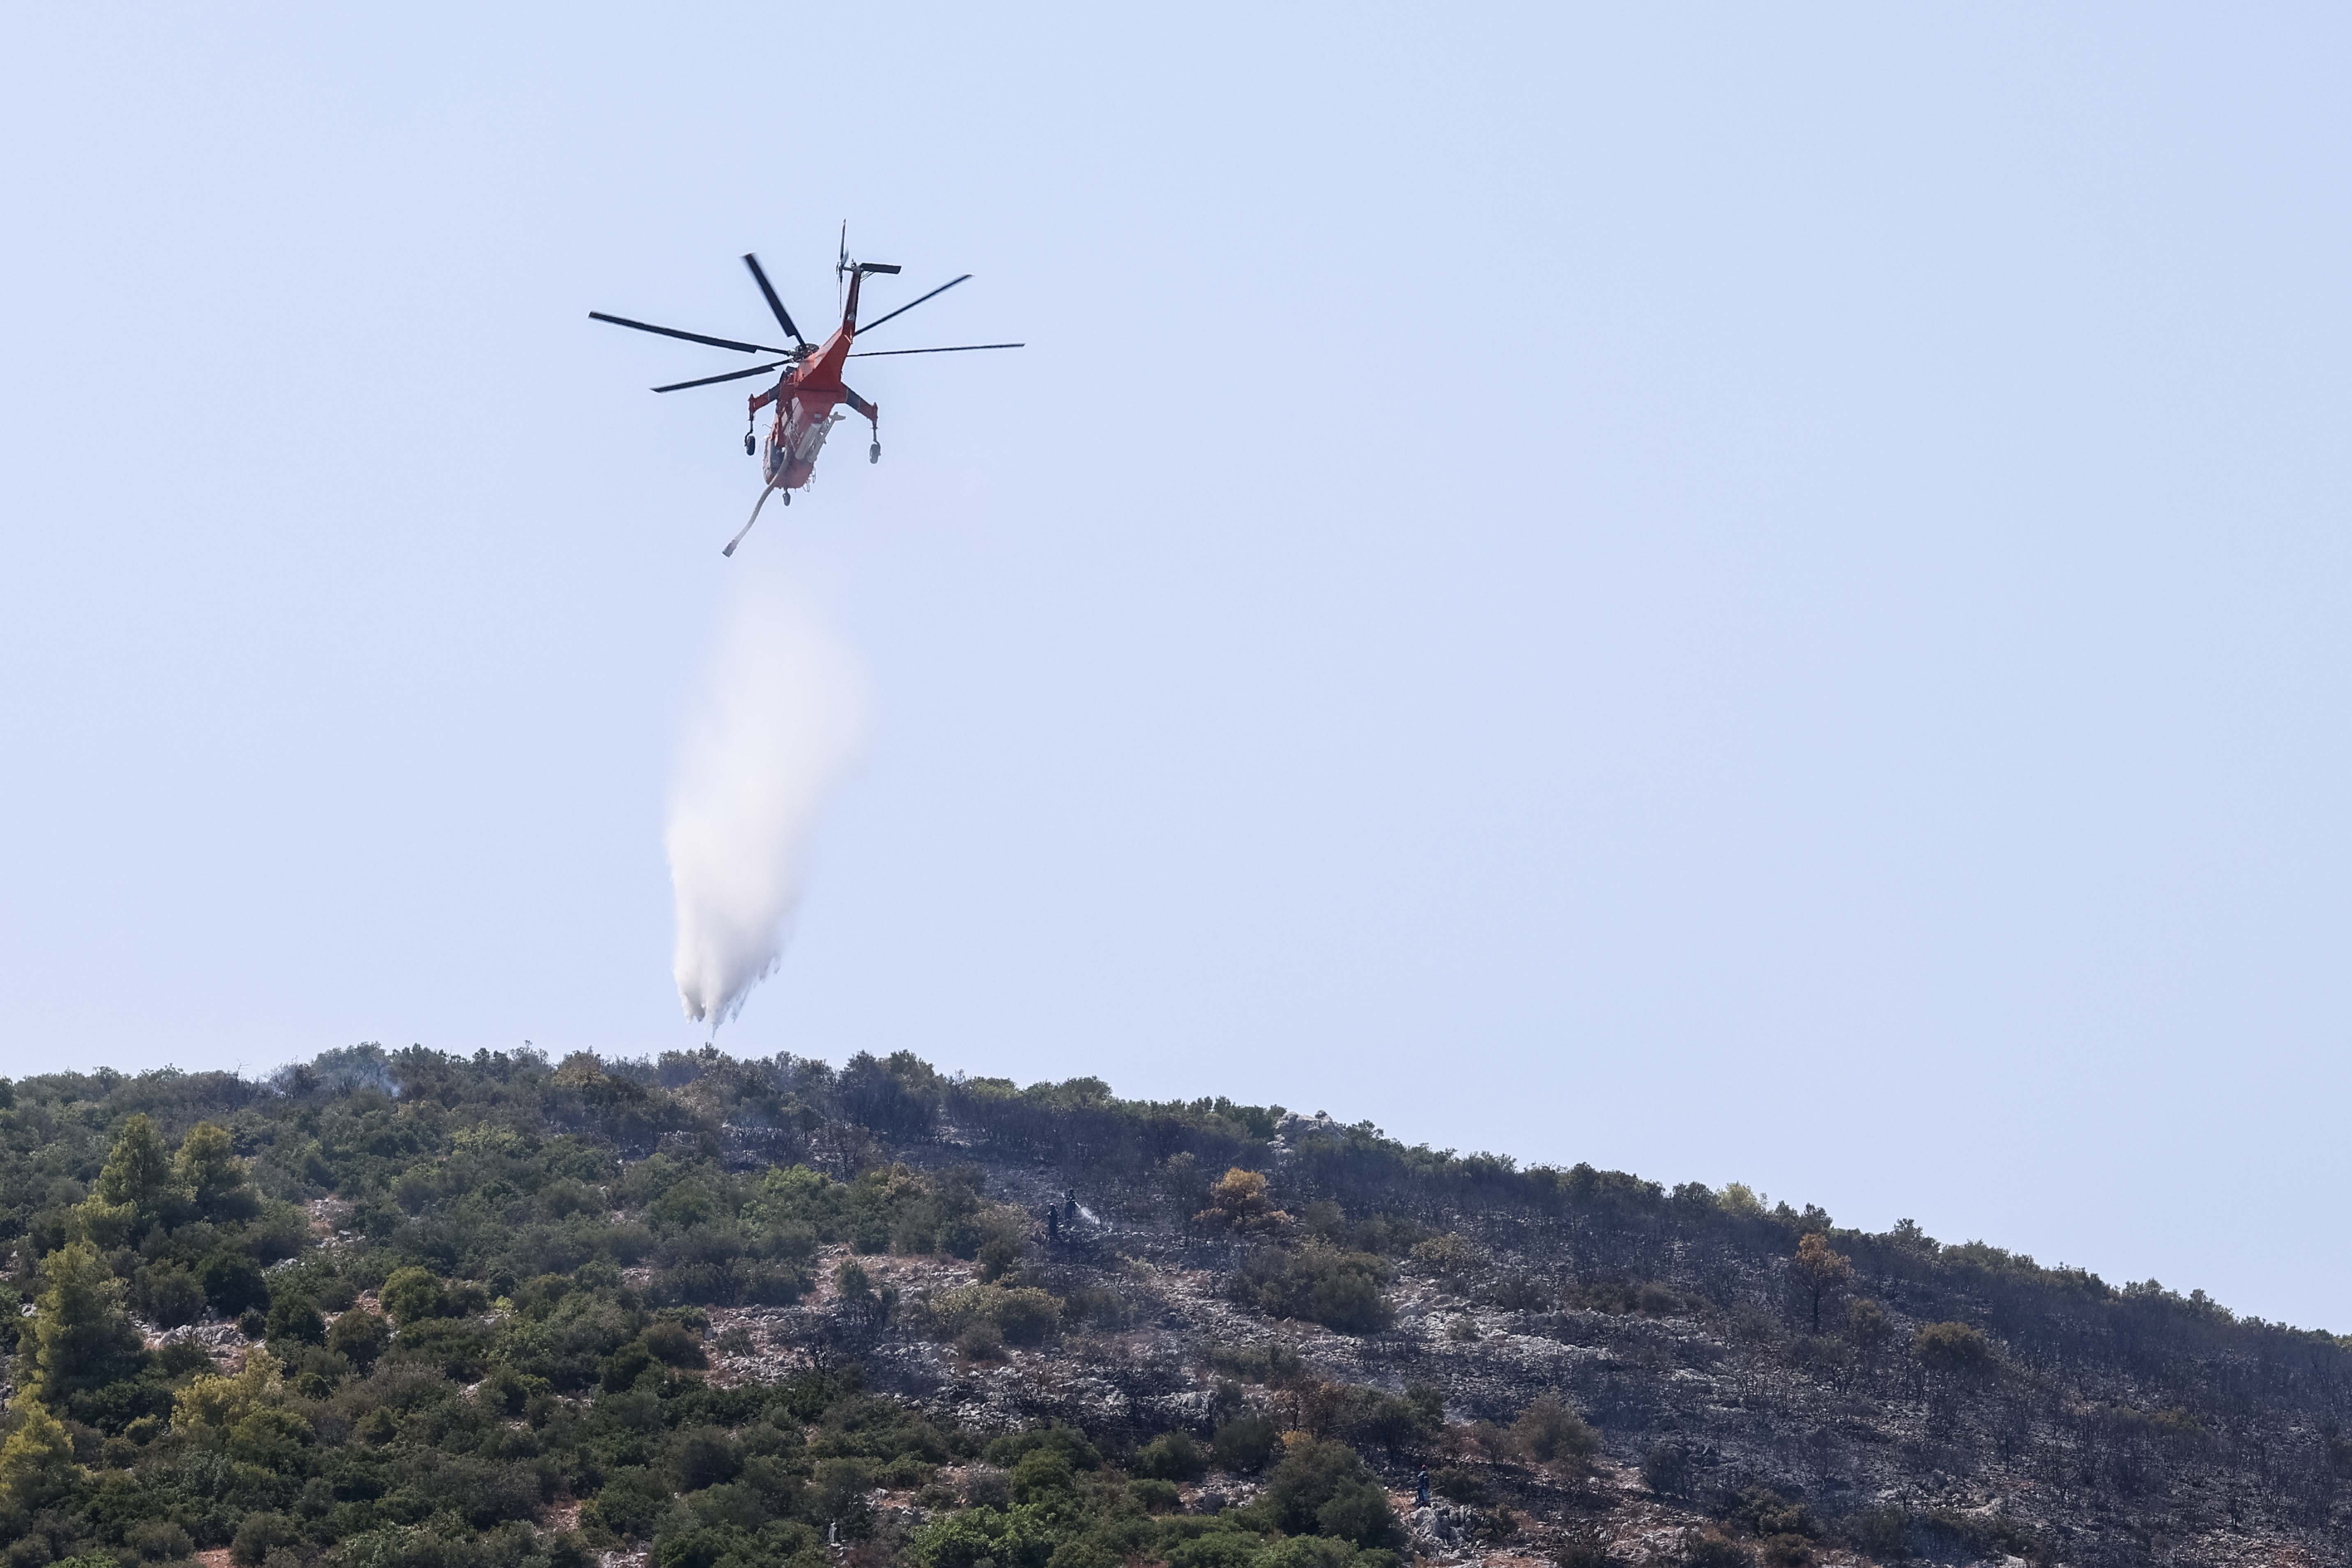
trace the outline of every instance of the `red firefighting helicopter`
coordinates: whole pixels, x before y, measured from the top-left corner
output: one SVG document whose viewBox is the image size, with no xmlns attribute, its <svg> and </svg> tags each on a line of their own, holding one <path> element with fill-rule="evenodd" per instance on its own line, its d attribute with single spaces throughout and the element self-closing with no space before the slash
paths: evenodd
<svg viewBox="0 0 2352 1568">
<path fill-rule="evenodd" d="M 787 505 L 793 489 L 806 487 L 831 426 L 845 416 L 835 411 L 843 403 L 873 425 L 869 461 L 879 462 L 878 406 L 843 384 L 845 358 L 1020 348 L 1024 343 L 995 343 L 919 349 L 852 352 L 852 344 L 861 330 L 868 331 L 970 279 L 964 274 L 860 328 L 856 320 L 862 282 L 867 275 L 900 273 L 899 266 L 851 260 L 846 249 L 845 223 L 835 278 L 848 279 L 840 326 L 819 346 L 812 346 L 803 336 L 752 254 L 742 258 L 776 320 L 796 346 L 786 349 L 691 332 L 593 311 L 593 320 L 745 353 L 782 355 L 781 359 L 743 370 L 654 387 L 655 393 L 667 393 L 783 371 L 774 387 L 750 397 L 748 419 L 754 425 L 760 409 L 772 405 L 775 411 L 764 447 L 764 486 L 745 525 L 721 552 L 730 557 L 753 524 L 769 494 L 781 491 Z M 743 447 L 749 455 L 761 448 L 748 428 Z"/>
</svg>

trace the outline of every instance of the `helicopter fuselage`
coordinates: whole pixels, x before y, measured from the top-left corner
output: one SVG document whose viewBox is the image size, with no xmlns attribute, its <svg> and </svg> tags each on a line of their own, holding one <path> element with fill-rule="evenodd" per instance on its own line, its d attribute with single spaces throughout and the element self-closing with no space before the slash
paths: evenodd
<svg viewBox="0 0 2352 1568">
<path fill-rule="evenodd" d="M 843 384 L 844 370 L 856 335 L 859 294 L 867 269 L 896 273 L 898 268 L 868 265 L 848 268 L 849 286 L 840 325 L 815 350 L 807 352 L 782 376 L 774 388 L 750 397 L 750 415 L 754 420 L 763 405 L 776 408 L 763 452 L 763 475 L 770 488 L 787 491 L 806 487 L 831 426 L 845 416 L 835 411 L 844 403 L 874 424 L 874 456 L 878 458 L 878 408 Z"/>
<path fill-rule="evenodd" d="M 845 325 L 833 332 L 818 349 L 782 375 L 775 386 L 750 397 L 750 411 L 754 420 L 762 407 L 773 406 L 774 414 L 762 452 L 763 475 L 772 488 L 788 490 L 806 487 L 829 430 L 843 416 L 835 411 L 844 403 L 865 403 L 841 382 L 843 366 L 854 336 L 854 328 Z M 868 414 L 871 404 L 858 410 Z"/>
</svg>

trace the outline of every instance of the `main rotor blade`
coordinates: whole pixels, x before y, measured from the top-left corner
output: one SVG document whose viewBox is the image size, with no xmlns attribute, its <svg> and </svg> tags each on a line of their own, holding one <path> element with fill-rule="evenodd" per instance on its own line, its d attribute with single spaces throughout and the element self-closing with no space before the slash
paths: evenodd
<svg viewBox="0 0 2352 1568">
<path fill-rule="evenodd" d="M 666 393 L 761 375 L 776 370 L 793 362 L 788 359 L 771 363 L 727 374 L 656 387 L 651 390 L 656 393 Z"/>
<path fill-rule="evenodd" d="M 742 258 L 777 320 L 800 346 L 806 347 L 806 342 L 771 285 L 754 255 L 747 252 Z"/>
<path fill-rule="evenodd" d="M 864 351 L 855 352 L 844 357 L 881 357 L 896 355 L 956 352 L 973 352 L 982 350 L 1013 349 L 1026 346 L 1021 342 L 955 346 L 893 351 Z"/>
<path fill-rule="evenodd" d="M 790 350 L 730 340 L 659 326 L 591 310 L 589 318 L 632 329 L 749 353 L 787 353 Z"/>
<path fill-rule="evenodd" d="M 964 274 L 875 321 L 857 327 L 855 331 L 861 333 L 871 330 L 970 279 L 973 275 Z"/>
</svg>

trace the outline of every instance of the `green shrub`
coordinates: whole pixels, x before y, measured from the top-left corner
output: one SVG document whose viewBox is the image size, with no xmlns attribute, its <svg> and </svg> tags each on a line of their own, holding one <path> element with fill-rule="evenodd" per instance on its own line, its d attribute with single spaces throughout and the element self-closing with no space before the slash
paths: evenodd
<svg viewBox="0 0 2352 1568">
<path fill-rule="evenodd" d="M 247 1513 L 236 1528 L 230 1547 L 230 1559 L 241 1568 L 260 1568 L 271 1550 L 296 1539 L 298 1533 L 294 1521 L 281 1514 L 263 1510 Z"/>
<path fill-rule="evenodd" d="M 1261 1550 L 1257 1537 L 1243 1532 L 1237 1526 L 1210 1531 L 1193 1538 L 1179 1542 L 1168 1551 L 1170 1568 L 1252 1568 Z"/>
<path fill-rule="evenodd" d="M 1280 1540 L 1256 1552 L 1250 1560 L 1250 1568 L 1387 1568 L 1395 1562 L 1394 1554 L 1384 1550 L 1368 1552 L 1360 1551 L 1346 1541 L 1316 1535 L 1304 1535 Z"/>
<path fill-rule="evenodd" d="M 135 1289 L 141 1309 L 155 1324 L 167 1329 L 194 1322 L 205 1310 L 206 1300 L 200 1279 L 184 1265 L 164 1262 L 140 1270 Z"/>
<path fill-rule="evenodd" d="M 1073 1470 L 1097 1470 L 1103 1462 L 1100 1451 L 1078 1430 L 1065 1424 L 1054 1423 L 1000 1436 L 989 1444 L 985 1453 L 989 1463 L 1010 1469 L 1029 1455 L 1041 1451 L 1057 1453 L 1066 1459 Z"/>
<path fill-rule="evenodd" d="M 1148 1513 L 1158 1514 L 1172 1512 L 1181 1507 L 1181 1494 L 1177 1485 L 1171 1480 L 1144 1476 L 1129 1482 L 1129 1492 Z"/>
<path fill-rule="evenodd" d="M 396 1360 L 417 1362 L 436 1366 L 453 1381 L 471 1382 L 480 1377 L 486 1369 L 490 1348 L 488 1337 L 478 1325 L 464 1319 L 429 1319 L 406 1325 L 394 1342 L 390 1354 Z"/>
<path fill-rule="evenodd" d="M 1308 1204 L 1301 1217 L 1306 1231 L 1339 1249 L 1370 1252 L 1394 1258 L 1408 1255 L 1415 1245 L 1428 1237 L 1429 1232 L 1419 1221 L 1408 1215 L 1391 1213 L 1376 1213 L 1354 1221 L 1348 1220 L 1339 1205 L 1325 1200 Z"/>
<path fill-rule="evenodd" d="M 974 1359 L 995 1359 L 1003 1342 L 1032 1346 L 1049 1340 L 1061 1325 L 1062 1306 L 1050 1293 L 1037 1288 L 978 1284 L 950 1291 L 919 1303 L 918 1320 L 931 1332 L 958 1342 Z"/>
<path fill-rule="evenodd" d="M 1464 1237 L 1451 1232 L 1416 1243 L 1411 1249 L 1411 1260 L 1415 1270 L 1436 1279 L 1444 1289 L 1454 1294 L 1466 1293 L 1469 1279 L 1485 1268 L 1489 1261 L 1484 1250 Z"/>
<path fill-rule="evenodd" d="M 124 1544 L 143 1561 L 152 1562 L 193 1556 L 196 1549 L 194 1540 L 178 1523 L 168 1520 L 145 1520 L 131 1525 L 124 1531 Z"/>
<path fill-rule="evenodd" d="M 1032 1288 L 1003 1289 L 985 1287 L 995 1294 L 988 1309 L 1008 1342 L 1027 1345 L 1040 1343 L 1053 1333 L 1059 1322 L 1059 1306 L 1046 1291 Z"/>
<path fill-rule="evenodd" d="M 1810 1539 L 1819 1533 L 1819 1525 L 1805 1504 L 1786 1499 L 1771 1489 L 1751 1485 L 1742 1489 L 1726 1516 L 1759 1537 L 1790 1535 Z"/>
<path fill-rule="evenodd" d="M 1679 1496 L 1688 1485 L 1692 1466 L 1686 1451 L 1676 1444 L 1667 1442 L 1654 1445 L 1645 1454 L 1642 1466 L 1642 1474 L 1645 1484 L 1654 1492 L 1664 1496 Z"/>
<path fill-rule="evenodd" d="M 1554 1562 L 1558 1568 L 1624 1568 L 1624 1560 L 1609 1552 L 1605 1546 L 1594 1541 L 1573 1541 L 1563 1545 L 1555 1555 Z"/>
<path fill-rule="evenodd" d="M 1897 1562 L 1909 1558 L 1907 1513 L 1899 1507 L 1883 1507 L 1850 1514 L 1839 1521 L 1841 1533 L 1852 1545 L 1873 1557 Z"/>
<path fill-rule="evenodd" d="M 1075 1469 L 1067 1454 L 1055 1448 L 1038 1448 L 1021 1457 L 1012 1467 L 1008 1477 L 1015 1503 L 1045 1503 L 1065 1496 L 1075 1490 Z"/>
<path fill-rule="evenodd" d="M 1211 1456 L 1217 1468 L 1252 1474 L 1265 1468 L 1280 1446 L 1280 1430 L 1275 1420 L 1261 1415 L 1246 1415 L 1218 1426 L 1213 1436 Z"/>
<path fill-rule="evenodd" d="M 1289 1535 L 1325 1534 L 1367 1547 L 1390 1549 L 1402 1544 L 1402 1533 L 1387 1501 L 1385 1490 L 1352 1448 L 1336 1441 L 1311 1441 L 1287 1452 L 1268 1475 L 1265 1500 L 1274 1522 Z"/>
<path fill-rule="evenodd" d="M 1486 1304 L 1506 1311 L 1544 1311 L 1551 1309 L 1555 1301 L 1555 1294 L 1550 1286 L 1542 1277 L 1528 1271 L 1514 1271 L 1496 1279 L 1478 1298 Z"/>
<path fill-rule="evenodd" d="M 845 1531 L 862 1535 L 869 1524 L 871 1510 L 866 1499 L 877 1484 L 876 1467 L 868 1460 L 857 1458 L 829 1458 L 819 1461 L 814 1468 L 809 1498 L 813 1516 L 840 1522 Z"/>
<path fill-rule="evenodd" d="M 1858 1297 L 1848 1304 L 1846 1318 L 1846 1333 L 1853 1342 L 1865 1349 L 1872 1349 L 1883 1343 L 1893 1331 L 1885 1311 L 1874 1300 Z"/>
<path fill-rule="evenodd" d="M 325 1348 L 346 1358 L 363 1374 L 369 1371 L 391 1342 L 390 1327 L 382 1317 L 361 1308 L 341 1312 L 327 1331 Z"/>
<path fill-rule="evenodd" d="M 596 1525 L 624 1538 L 649 1539 L 658 1519 L 670 1504 L 670 1488 L 646 1468 L 615 1468 L 604 1486 L 583 1510 L 583 1524 Z"/>
<path fill-rule="evenodd" d="M 1251 1384 L 1281 1384 L 1295 1380 L 1307 1371 L 1306 1363 L 1294 1350 L 1275 1341 L 1246 1346 L 1212 1345 L 1205 1353 L 1209 1365 L 1216 1371 Z"/>
<path fill-rule="evenodd" d="M 1392 1275 L 1389 1265 L 1376 1255 L 1339 1251 L 1312 1243 L 1295 1250 L 1268 1247 L 1253 1255 L 1235 1274 L 1231 1289 L 1234 1297 L 1271 1317 L 1305 1319 L 1342 1332 L 1362 1334 L 1382 1331 L 1394 1323 L 1394 1310 L 1380 1289 Z"/>
<path fill-rule="evenodd" d="M 1751 1568 L 1754 1559 L 1752 1552 L 1746 1546 L 1712 1531 L 1691 1531 L 1685 1533 L 1681 1543 L 1682 1559 L 1686 1568 Z"/>
<path fill-rule="evenodd" d="M 1557 1467 L 1566 1473 L 1582 1474 L 1601 1449 L 1601 1436 L 1575 1411 L 1555 1394 L 1545 1394 L 1529 1404 L 1513 1425 L 1512 1436 L 1519 1450 L 1536 1462 Z"/>
<path fill-rule="evenodd" d="M 652 1357 L 668 1366 L 702 1368 L 709 1364 L 700 1337 L 679 1322 L 665 1320 L 649 1325 L 643 1332 L 644 1342 Z"/>
<path fill-rule="evenodd" d="M 640 1375 L 656 1364 L 655 1358 L 640 1336 L 617 1348 L 604 1362 L 600 1375 L 601 1387 L 606 1394 L 621 1394 L 632 1388 Z"/>
<path fill-rule="evenodd" d="M 249 1310 L 266 1309 L 270 1300 L 267 1283 L 255 1259 L 241 1252 L 217 1250 L 205 1258 L 199 1276 L 204 1296 L 212 1309 L 226 1317 L 236 1317 Z"/>
<path fill-rule="evenodd" d="M 275 1344 L 298 1345 L 301 1344 L 324 1345 L 326 1337 L 326 1324 L 316 1304 L 305 1296 L 287 1294 L 273 1300 L 267 1316 L 265 1328 L 266 1337 Z"/>
<path fill-rule="evenodd" d="M 1115 1330 L 1129 1323 L 1134 1315 L 1127 1300 L 1115 1290 L 1084 1286 L 1070 1289 L 1060 1302 L 1061 1322 L 1073 1329 L 1083 1326 L 1099 1331 Z"/>
<path fill-rule="evenodd" d="M 982 1508 L 934 1519 L 913 1533 L 908 1552 L 918 1568 L 971 1568 L 984 1560 L 1001 1568 L 1045 1568 L 1055 1552 L 1055 1543 L 1051 1523 L 1038 1509 L 1014 1506 L 1003 1510 Z"/>
<path fill-rule="evenodd" d="M 1655 1281 L 1639 1282 L 1622 1279 L 1601 1279 L 1570 1286 L 1563 1297 L 1563 1304 L 1618 1315 L 1638 1314 L 1654 1317 L 1676 1315 L 1690 1310 L 1690 1303 L 1674 1289 Z"/>
<path fill-rule="evenodd" d="M 1189 1482 L 1199 1479 L 1207 1470 L 1207 1458 L 1190 1435 L 1180 1430 L 1161 1434 L 1137 1450 L 1132 1467 L 1139 1475 L 1171 1482 Z"/>
<path fill-rule="evenodd" d="M 1982 1331 L 1964 1323 L 1948 1321 L 1927 1325 L 1916 1331 L 1912 1342 L 1913 1352 L 1923 1364 L 1933 1371 L 1957 1373 L 1985 1373 L 1995 1363 L 1991 1344 Z"/>
<path fill-rule="evenodd" d="M 2013 1556 L 2044 1563 L 2053 1560 L 2047 1547 L 2024 1528 L 2000 1514 L 1979 1514 L 1941 1508 L 1909 1519 L 1909 1531 L 1934 1554 L 1955 1554 L 1963 1552 L 1978 1556 Z"/>
<path fill-rule="evenodd" d="M 413 1266 L 399 1268 L 385 1279 L 379 1292 L 379 1300 L 394 1323 L 404 1330 L 415 1323 L 442 1315 L 446 1305 L 446 1295 L 441 1282 L 425 1268 Z"/>
<path fill-rule="evenodd" d="M 683 1428 L 670 1435 L 664 1447 L 664 1470 L 679 1492 L 691 1492 L 734 1479 L 743 1469 L 743 1458 L 738 1444 L 723 1429 L 703 1424 Z"/>
</svg>

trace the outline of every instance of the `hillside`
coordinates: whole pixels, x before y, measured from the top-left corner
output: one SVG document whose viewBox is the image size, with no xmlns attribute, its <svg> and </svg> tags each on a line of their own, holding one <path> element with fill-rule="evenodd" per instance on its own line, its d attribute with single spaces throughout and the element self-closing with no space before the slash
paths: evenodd
<svg viewBox="0 0 2352 1568">
<path fill-rule="evenodd" d="M 737 1061 L 710 1049 L 636 1062 L 352 1047 L 251 1083 L 218 1074 L 60 1074 L 0 1083 L 0 1222 L 16 1292 L 0 1505 L 7 1566 L 321 1568 L 1400 1568 L 1406 1560 L 1468 1563 L 2352 1563 L 2352 1341 L 2237 1317 L 2203 1297 L 2053 1269 L 1980 1243 L 1944 1247 L 1907 1224 L 1874 1236 L 1750 1194 L 1403 1146 L 1373 1128 L 1228 1101 L 1125 1102 L 1094 1079 L 1047 1086 L 942 1076 L 916 1058 Z"/>
</svg>

